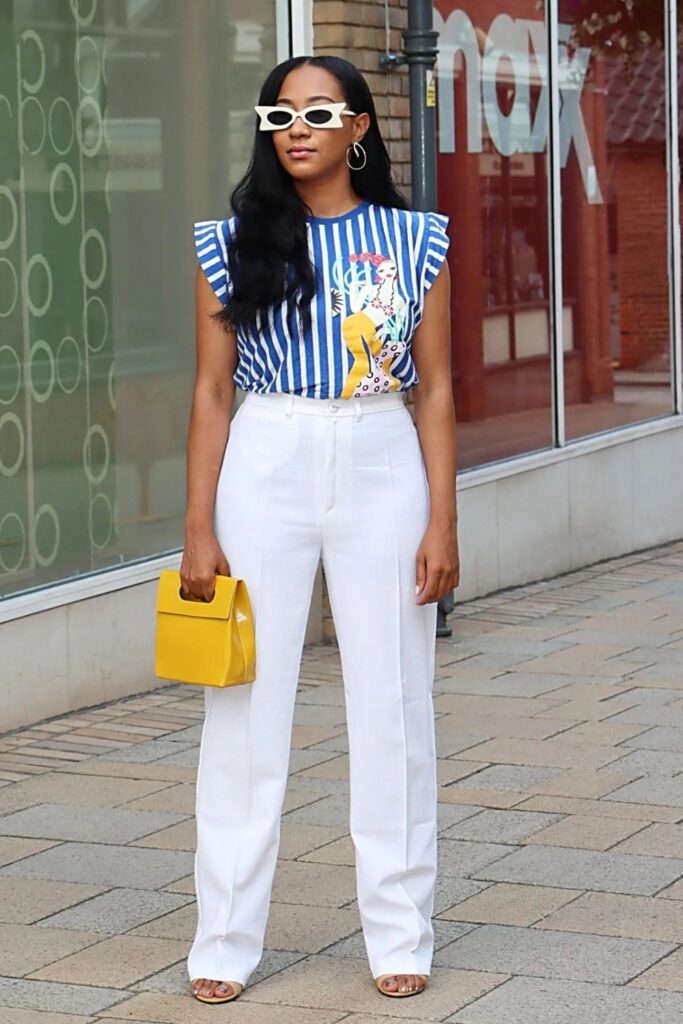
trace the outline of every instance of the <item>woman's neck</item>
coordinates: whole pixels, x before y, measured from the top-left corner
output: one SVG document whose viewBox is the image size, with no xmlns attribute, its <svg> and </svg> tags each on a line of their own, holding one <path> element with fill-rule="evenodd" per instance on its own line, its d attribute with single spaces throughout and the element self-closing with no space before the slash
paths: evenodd
<svg viewBox="0 0 683 1024">
<path fill-rule="evenodd" d="M 360 204 L 363 200 L 353 191 L 348 180 L 340 183 L 302 183 L 296 186 L 298 194 L 309 209 L 314 217 L 336 217 L 344 214 Z"/>
</svg>

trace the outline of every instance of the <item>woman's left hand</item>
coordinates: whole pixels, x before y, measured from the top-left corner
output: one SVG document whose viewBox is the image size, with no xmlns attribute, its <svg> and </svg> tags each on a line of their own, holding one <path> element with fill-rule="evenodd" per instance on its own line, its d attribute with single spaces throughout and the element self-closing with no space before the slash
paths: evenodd
<svg viewBox="0 0 683 1024">
<path fill-rule="evenodd" d="M 416 604 L 424 604 L 438 601 L 458 586 L 460 577 L 460 565 L 457 536 L 457 523 L 447 524 L 431 519 L 416 554 Z"/>
</svg>

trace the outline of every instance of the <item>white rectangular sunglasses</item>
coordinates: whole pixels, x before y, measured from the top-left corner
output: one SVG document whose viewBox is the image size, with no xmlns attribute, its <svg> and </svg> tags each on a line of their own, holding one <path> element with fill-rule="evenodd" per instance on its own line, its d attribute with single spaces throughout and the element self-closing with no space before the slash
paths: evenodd
<svg viewBox="0 0 683 1024">
<path fill-rule="evenodd" d="M 290 127 L 298 116 L 311 127 L 338 128 L 344 126 L 340 115 L 344 114 L 355 116 L 354 112 L 346 109 L 344 102 L 325 104 L 318 104 L 307 107 L 300 111 L 295 110 L 281 106 L 262 106 L 256 105 L 254 109 L 260 118 L 259 131 L 272 131 Z"/>
</svg>

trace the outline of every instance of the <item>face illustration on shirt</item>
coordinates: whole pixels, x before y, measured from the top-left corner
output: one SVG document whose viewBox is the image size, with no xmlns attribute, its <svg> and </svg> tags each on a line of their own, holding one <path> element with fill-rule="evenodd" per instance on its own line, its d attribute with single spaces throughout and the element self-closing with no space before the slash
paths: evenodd
<svg viewBox="0 0 683 1024">
<path fill-rule="evenodd" d="M 395 259 L 382 253 L 361 252 L 351 254 L 346 265 L 340 258 L 332 265 L 332 279 L 335 284 L 332 295 L 333 311 L 337 313 L 341 312 L 344 304 L 342 297 L 346 296 L 346 305 L 349 312 L 364 312 L 374 324 L 380 339 L 399 343 L 403 341 L 403 331 L 406 317 L 407 303 L 399 288 L 398 269 Z"/>
</svg>

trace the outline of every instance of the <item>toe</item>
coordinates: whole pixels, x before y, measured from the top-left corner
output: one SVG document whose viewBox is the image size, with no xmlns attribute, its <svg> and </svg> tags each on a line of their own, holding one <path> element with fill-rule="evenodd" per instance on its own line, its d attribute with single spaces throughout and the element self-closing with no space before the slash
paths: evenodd
<svg viewBox="0 0 683 1024">
<path fill-rule="evenodd" d="M 389 976 L 381 981 L 381 986 L 389 991 L 396 991 L 398 987 L 398 980 L 396 976 Z"/>
</svg>

